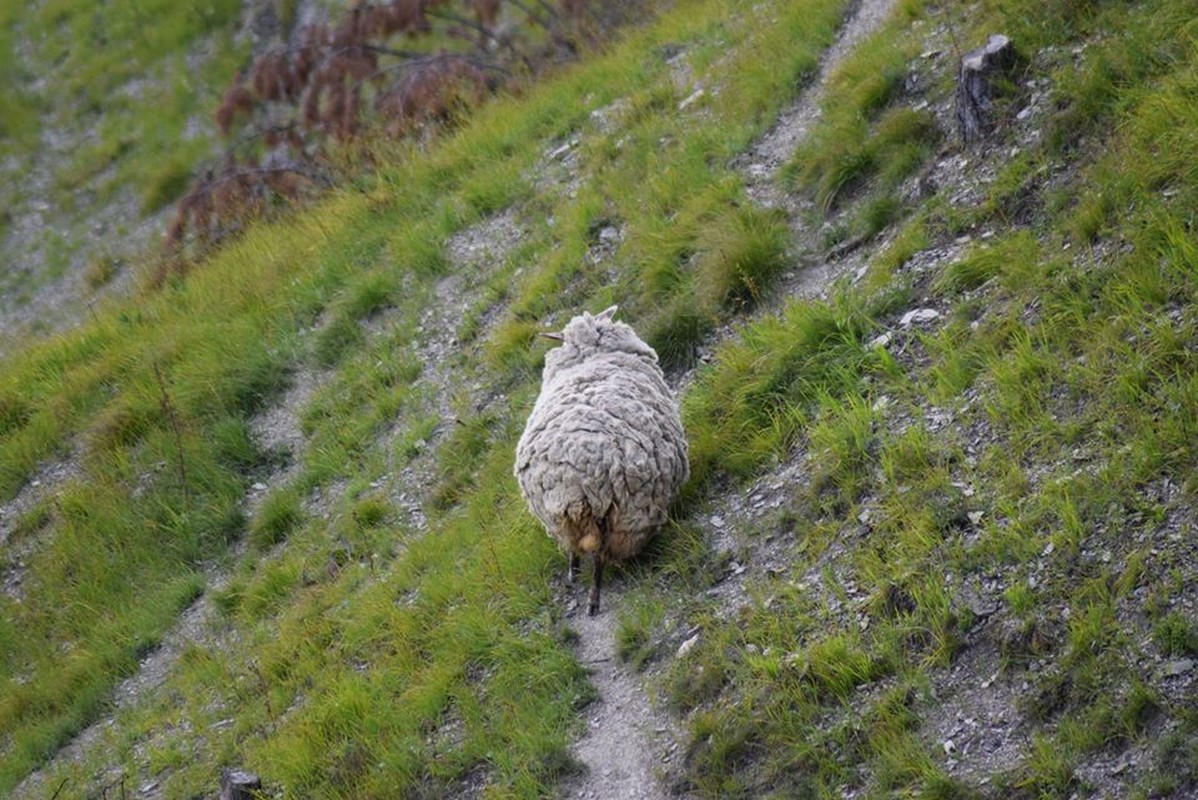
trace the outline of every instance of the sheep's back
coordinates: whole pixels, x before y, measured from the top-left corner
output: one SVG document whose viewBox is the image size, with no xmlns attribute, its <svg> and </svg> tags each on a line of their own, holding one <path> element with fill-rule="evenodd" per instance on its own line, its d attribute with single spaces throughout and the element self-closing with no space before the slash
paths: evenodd
<svg viewBox="0 0 1198 800">
<path fill-rule="evenodd" d="M 655 365 L 617 354 L 589 360 L 585 365 L 558 373 L 543 388 L 517 449 L 516 475 L 529 505 L 554 536 L 571 547 L 588 520 L 607 517 L 612 524 L 608 554 L 618 558 L 634 555 L 650 532 L 665 521 L 667 511 L 688 474 L 686 444 L 675 404 Z"/>
</svg>

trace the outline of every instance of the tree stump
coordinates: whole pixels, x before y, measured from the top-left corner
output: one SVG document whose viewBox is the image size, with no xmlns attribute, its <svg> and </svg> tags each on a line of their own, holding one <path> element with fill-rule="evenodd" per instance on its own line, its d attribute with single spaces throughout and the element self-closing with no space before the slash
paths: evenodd
<svg viewBox="0 0 1198 800">
<path fill-rule="evenodd" d="M 261 797 L 262 784 L 260 778 L 254 774 L 234 769 L 224 769 L 221 773 L 219 800 L 256 800 Z"/>
<path fill-rule="evenodd" d="M 985 45 L 969 52 L 962 58 L 958 75 L 955 110 L 959 133 L 966 144 L 981 140 L 992 130 L 994 122 L 991 114 L 995 93 L 994 78 L 1006 78 L 1014 68 L 1016 59 L 1014 48 L 1007 36 L 995 34 L 990 36 Z"/>
</svg>

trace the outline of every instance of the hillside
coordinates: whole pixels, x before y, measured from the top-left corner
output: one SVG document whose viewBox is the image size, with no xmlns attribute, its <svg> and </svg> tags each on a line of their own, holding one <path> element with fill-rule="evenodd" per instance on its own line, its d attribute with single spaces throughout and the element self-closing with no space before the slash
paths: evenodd
<svg viewBox="0 0 1198 800">
<path fill-rule="evenodd" d="M 100 308 L 79 326 L 4 355 L 0 379 L 0 794 L 21 797 L 215 797 L 222 768 L 253 770 L 271 797 L 871 797 L 972 798 L 1187 797 L 1198 793 L 1195 444 L 1198 440 L 1198 247 L 1191 225 L 1198 194 L 1198 64 L 1192 3 L 885 2 L 677 0 L 618 42 L 520 93 L 494 100 L 439 138 L 374 147 L 370 169 L 307 210 L 250 229 L 156 292 Z M 611 577 L 600 616 L 587 617 L 580 590 L 565 585 L 565 560 L 528 513 L 511 476 L 512 452 L 539 386 L 545 331 L 612 304 L 657 350 L 682 404 L 693 477 L 651 552 Z M 960 54 L 1001 31 L 1018 53 L 998 92 L 989 138 L 967 147 L 957 138 L 953 101 Z"/>
</svg>

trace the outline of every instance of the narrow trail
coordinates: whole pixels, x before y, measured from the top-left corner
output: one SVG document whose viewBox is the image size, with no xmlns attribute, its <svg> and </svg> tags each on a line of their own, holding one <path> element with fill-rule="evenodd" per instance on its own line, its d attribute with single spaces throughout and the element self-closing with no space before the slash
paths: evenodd
<svg viewBox="0 0 1198 800">
<path fill-rule="evenodd" d="M 821 108 L 831 75 L 859 43 L 879 29 L 895 5 L 895 0 L 860 0 L 852 9 L 836 40 L 821 57 L 819 73 L 814 82 L 803 91 L 790 108 L 784 111 L 771 129 L 749 149 L 742 158 L 749 196 L 763 206 L 786 208 L 789 212 L 799 208 L 795 198 L 787 196 L 777 184 L 778 171 L 789 159 L 799 144 L 821 116 Z"/>
<path fill-rule="evenodd" d="M 819 250 L 820 231 L 810 227 L 806 221 L 814 207 L 810 200 L 786 193 L 779 184 L 779 172 L 821 117 L 821 108 L 828 90 L 831 76 L 851 52 L 868 37 L 877 31 L 893 10 L 896 0 L 860 0 L 853 7 L 836 40 L 823 54 L 816 80 L 803 91 L 791 107 L 782 113 L 774 126 L 739 159 L 738 167 L 745 177 L 747 195 L 763 208 L 777 208 L 785 211 L 800 251 L 813 252 Z M 779 296 L 796 297 L 814 297 L 823 294 L 835 279 L 857 265 L 851 259 L 837 264 L 831 259 L 820 259 L 798 272 L 796 278 L 781 285 Z"/>
<path fill-rule="evenodd" d="M 671 756 L 672 731 L 667 716 L 652 707 L 641 681 L 632 669 L 620 662 L 616 645 L 617 610 L 621 603 L 623 592 L 619 583 L 610 583 L 604 590 L 602 611 L 594 617 L 586 615 L 585 600 L 590 572 L 584 568 L 580 582 L 569 589 L 572 596 L 570 625 L 578 634 L 577 658 L 590 671 L 591 681 L 600 697 L 586 709 L 587 733 L 573 747 L 573 756 L 587 767 L 587 772 L 566 796 L 578 800 L 603 800 L 618 798 L 630 800 L 666 800 L 668 795 L 657 776 Z"/>
<path fill-rule="evenodd" d="M 677 750 L 680 734 L 666 714 L 651 704 L 643 678 L 619 661 L 616 642 L 617 614 L 623 592 L 619 577 L 604 589 L 603 610 L 595 617 L 586 616 L 580 599 L 569 621 L 579 635 L 576 656 L 588 668 L 599 699 L 587 709 L 587 732 L 572 748 L 573 756 L 588 768 L 566 795 L 575 800 L 605 800 L 619 798 L 663 800 L 671 795 L 658 776 L 665 773 Z M 762 206 L 786 210 L 799 243 L 808 243 L 813 235 L 801 227 L 803 206 L 777 186 L 778 172 L 820 116 L 820 108 L 832 73 L 858 44 L 880 27 L 892 10 L 896 0 L 861 0 L 851 11 L 834 44 L 824 53 L 817 78 L 783 114 L 773 127 L 740 159 L 749 197 Z M 826 288 L 838 271 L 823 265 L 801 271 L 797 281 L 783 288 L 790 295 L 813 295 Z M 584 587 L 576 586 L 571 589 L 577 599 L 586 595 Z"/>
<path fill-rule="evenodd" d="M 16 495 L 6 502 L 0 503 L 0 547 L 5 548 L 4 557 L 0 562 L 0 591 L 19 602 L 24 598 L 23 584 L 27 568 L 27 561 L 42 543 L 42 535 L 36 532 L 22 537 L 19 530 L 25 517 L 46 499 L 56 497 L 72 481 L 82 474 L 81 455 L 78 445 L 72 444 L 70 455 L 46 463 L 34 473 Z"/>
</svg>

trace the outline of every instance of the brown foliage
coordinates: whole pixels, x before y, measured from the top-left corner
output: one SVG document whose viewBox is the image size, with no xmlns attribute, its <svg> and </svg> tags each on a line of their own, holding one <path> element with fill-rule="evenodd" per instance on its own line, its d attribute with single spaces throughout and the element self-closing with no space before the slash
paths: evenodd
<svg viewBox="0 0 1198 800">
<path fill-rule="evenodd" d="M 195 253 L 241 227 L 245 219 L 259 215 L 281 201 L 292 200 L 331 180 L 322 165 L 328 142 L 353 142 L 368 127 L 399 137 L 427 125 L 444 122 L 510 82 L 575 53 L 580 42 L 594 38 L 590 0 L 391 0 L 358 3 L 339 19 L 296 30 L 288 44 L 261 54 L 232 83 L 214 114 L 219 130 L 229 141 L 228 152 L 219 169 L 206 169 L 179 203 L 167 236 L 167 251 L 177 264 L 188 247 Z M 414 50 L 398 49 L 396 43 L 437 35 L 444 46 L 432 53 L 426 43 Z"/>
</svg>

